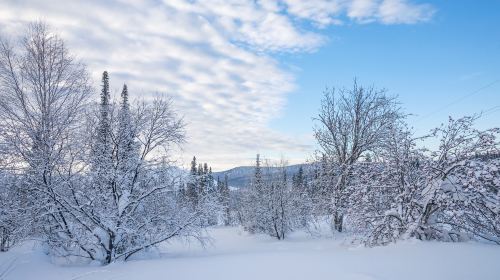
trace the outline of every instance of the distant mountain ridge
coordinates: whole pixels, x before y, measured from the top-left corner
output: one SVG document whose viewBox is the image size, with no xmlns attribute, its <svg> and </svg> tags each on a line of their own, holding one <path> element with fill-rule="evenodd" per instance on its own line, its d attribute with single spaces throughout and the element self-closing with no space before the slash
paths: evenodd
<svg viewBox="0 0 500 280">
<path fill-rule="evenodd" d="M 214 171 L 213 175 L 216 180 L 218 176 L 220 180 L 224 180 L 224 177 L 227 173 L 228 179 L 228 183 L 230 187 L 237 188 L 244 188 L 249 186 L 254 175 L 255 170 L 255 166 L 239 166 L 241 167 L 236 167 L 225 171 L 215 172 Z M 287 174 L 289 179 L 291 179 L 293 174 L 297 173 L 301 165 L 305 169 L 312 164 L 297 164 L 295 165 L 291 165 L 286 167 Z M 277 172 L 279 169 L 279 167 L 270 167 L 271 172 Z"/>
</svg>

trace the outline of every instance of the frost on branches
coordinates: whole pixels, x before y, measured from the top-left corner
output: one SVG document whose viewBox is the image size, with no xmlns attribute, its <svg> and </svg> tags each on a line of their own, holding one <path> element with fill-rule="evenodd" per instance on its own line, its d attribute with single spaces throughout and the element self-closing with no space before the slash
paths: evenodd
<svg viewBox="0 0 500 280">
<path fill-rule="evenodd" d="M 261 164 L 260 156 L 257 155 L 254 177 L 251 185 L 248 190 L 244 193 L 242 209 L 243 215 L 242 222 L 245 229 L 252 233 L 265 233 L 280 240 L 285 239 L 286 235 L 294 229 L 300 220 L 300 208 L 295 207 L 300 196 L 301 192 L 293 191 L 287 179 L 286 166 L 285 162 L 281 161 L 275 169 L 271 169 L 271 164 L 267 161 L 264 167 Z"/>
<path fill-rule="evenodd" d="M 129 103 L 127 86 L 123 87 L 120 104 L 110 103 L 108 73 L 104 72 L 102 82 L 101 102 L 96 114 L 90 113 L 87 127 L 89 152 L 84 156 L 84 162 L 90 162 L 89 173 L 83 171 L 77 179 L 66 186 L 67 194 L 58 195 L 57 202 L 65 211 L 61 213 L 61 222 L 69 225 L 63 234 L 59 232 L 53 232 L 48 241 L 51 250 L 58 255 L 75 255 L 109 263 L 117 259 L 127 259 L 136 253 L 154 246 L 171 238 L 183 236 L 193 236 L 201 239 L 199 214 L 181 203 L 177 198 L 180 180 L 171 169 L 166 156 L 162 151 L 168 150 L 168 145 L 181 144 L 184 139 L 182 122 L 178 121 L 170 108 L 171 104 L 168 100 L 156 99 L 150 103 L 140 103 L 133 107 Z"/>
<path fill-rule="evenodd" d="M 228 206 L 228 187 L 226 181 L 226 186 L 219 180 L 215 182 L 211 168 L 207 163 L 197 165 L 195 156 L 191 162 L 191 167 L 189 175 L 184 186 L 180 188 L 180 199 L 187 203 L 192 210 L 204 214 L 202 225 L 207 226 L 211 226 L 223 223 L 224 224 L 228 223 L 227 211 L 229 211 Z"/>
<path fill-rule="evenodd" d="M 393 242 L 401 238 L 413 237 L 424 240 L 436 239 L 446 241 L 457 241 L 478 238 L 499 243 L 499 196 L 500 182 L 498 144 L 496 137 L 498 133 L 497 129 L 481 131 L 473 128 L 475 117 L 465 117 L 457 120 L 450 119 L 448 123 L 433 131 L 428 137 L 438 140 L 440 144 L 436 151 L 429 151 L 415 148 L 415 140 L 405 128 L 395 130 L 381 155 L 381 163 L 359 166 L 359 175 L 356 183 L 353 187 L 356 197 L 351 205 L 351 215 L 355 222 L 354 227 L 367 233 L 366 243 L 371 246 Z"/>
<path fill-rule="evenodd" d="M 126 260 L 137 253 L 151 248 L 164 241 L 177 237 L 193 237 L 203 241 L 201 229 L 205 222 L 204 213 L 192 208 L 178 197 L 181 178 L 171 165 L 168 152 L 173 145 L 184 143 L 184 124 L 175 114 L 170 100 L 160 97 L 148 102 L 130 103 L 128 88 L 124 86 L 118 103 L 113 102 L 109 93 L 109 77 L 107 71 L 103 73 L 100 103 L 91 103 L 93 91 L 86 67 L 70 55 L 63 41 L 42 23 L 35 23 L 29 27 L 26 35 L 18 42 L 0 41 L 0 103 L 2 170 L 0 245 L 3 251 L 23 236 L 32 236 L 43 240 L 51 254 L 71 258 L 85 258 L 106 264 L 118 259 Z M 27 230 L 23 225 L 31 225 Z"/>
<path fill-rule="evenodd" d="M 377 151 L 382 140 L 388 135 L 390 126 L 399 120 L 402 116 L 395 98 L 387 95 L 386 90 L 360 86 L 355 79 L 352 89 L 342 88 L 338 90 L 333 89 L 325 92 L 321 105 L 320 111 L 317 118 L 318 125 L 315 129 L 315 136 L 324 156 L 332 162 L 330 169 L 335 168 L 335 180 L 329 182 L 331 190 L 329 194 L 331 202 L 330 206 L 334 229 L 339 232 L 343 231 L 345 213 L 348 209 L 347 203 L 351 193 L 348 187 L 352 178 L 353 167 L 364 154 Z"/>
</svg>

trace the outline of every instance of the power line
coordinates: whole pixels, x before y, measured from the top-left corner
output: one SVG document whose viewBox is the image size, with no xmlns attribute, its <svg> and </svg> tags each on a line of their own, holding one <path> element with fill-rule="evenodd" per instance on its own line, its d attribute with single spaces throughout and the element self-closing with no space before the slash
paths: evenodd
<svg viewBox="0 0 500 280">
<path fill-rule="evenodd" d="M 499 82 L 500 82 L 500 79 L 497 79 L 463 96 L 447 104 L 428 114 L 423 116 L 415 122 L 419 122 L 449 107 L 461 102 L 466 99 L 471 97 L 490 87 Z"/>
<path fill-rule="evenodd" d="M 493 107 L 492 107 L 482 112 L 481 115 L 482 117 L 498 112 L 496 111 L 500 111 L 500 105 L 498 105 Z"/>
</svg>

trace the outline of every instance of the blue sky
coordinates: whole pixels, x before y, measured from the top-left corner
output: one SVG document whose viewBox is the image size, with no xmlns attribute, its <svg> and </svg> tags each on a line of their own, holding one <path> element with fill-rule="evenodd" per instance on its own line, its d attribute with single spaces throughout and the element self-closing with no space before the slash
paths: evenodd
<svg viewBox="0 0 500 280">
<path fill-rule="evenodd" d="M 311 130 L 311 117 L 315 115 L 319 106 L 322 92 L 326 86 L 350 86 L 355 76 L 363 84 L 387 88 L 390 94 L 398 95 L 402 105 L 408 113 L 415 114 L 408 119 L 417 134 L 423 134 L 432 128 L 447 120 L 449 115 L 456 117 L 477 113 L 500 105 L 500 1 L 436 1 L 431 3 L 436 9 L 436 13 L 428 22 L 411 25 L 360 24 L 348 24 L 340 26 L 332 26 L 322 32 L 330 40 L 316 52 L 297 55 L 293 54 L 280 56 L 280 61 L 284 64 L 296 67 L 297 89 L 290 94 L 282 117 L 272 120 L 271 125 L 275 129 L 298 134 L 308 134 Z M 482 127 L 500 126 L 500 109 L 486 114 L 477 124 Z"/>
<path fill-rule="evenodd" d="M 312 132 L 312 118 L 316 115 L 324 87 L 349 87 L 356 76 L 361 84 L 387 88 L 390 94 L 397 95 L 407 113 L 416 114 L 408 119 L 417 134 L 421 134 L 447 120 L 448 114 L 457 117 L 493 108 L 477 124 L 484 128 L 500 125 L 500 79 L 500 1 L 360 0 L 131 0 L 84 1 L 68 0 L 0 0 L 0 35 L 14 38 L 23 33 L 27 23 L 36 20 L 44 20 L 64 39 L 72 52 L 88 66 L 97 88 L 102 71 L 109 70 L 112 88 L 118 91 L 123 83 L 127 83 L 131 97 L 137 100 L 148 99 L 159 93 L 172 96 L 177 111 L 187 122 L 188 144 L 174 152 L 179 164 L 187 166 L 193 155 L 220 170 L 240 165 L 251 165 L 257 152 L 265 157 L 277 159 L 282 156 L 292 163 L 298 163 L 310 158 L 316 148 Z"/>
</svg>

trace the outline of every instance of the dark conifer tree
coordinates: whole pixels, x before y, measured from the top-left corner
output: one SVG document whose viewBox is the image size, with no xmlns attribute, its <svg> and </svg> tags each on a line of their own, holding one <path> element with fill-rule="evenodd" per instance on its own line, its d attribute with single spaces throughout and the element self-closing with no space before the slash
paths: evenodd
<svg viewBox="0 0 500 280">
<path fill-rule="evenodd" d="M 197 168 L 196 157 L 193 157 L 193 159 L 191 162 L 191 167 L 189 181 L 187 182 L 186 191 L 186 196 L 193 206 L 197 205 L 199 196 L 198 183 L 199 172 L 199 168 Z"/>
<path fill-rule="evenodd" d="M 109 87 L 109 77 L 107 71 L 104 71 L 102 77 L 102 88 L 100 96 L 99 113 L 99 117 L 94 146 L 92 150 L 92 168 L 94 175 L 94 182 L 95 186 L 102 190 L 110 186 L 113 176 L 113 170 L 114 170 L 112 158 L 112 149 L 113 151 L 112 142 L 111 119 L 111 111 Z"/>
</svg>

